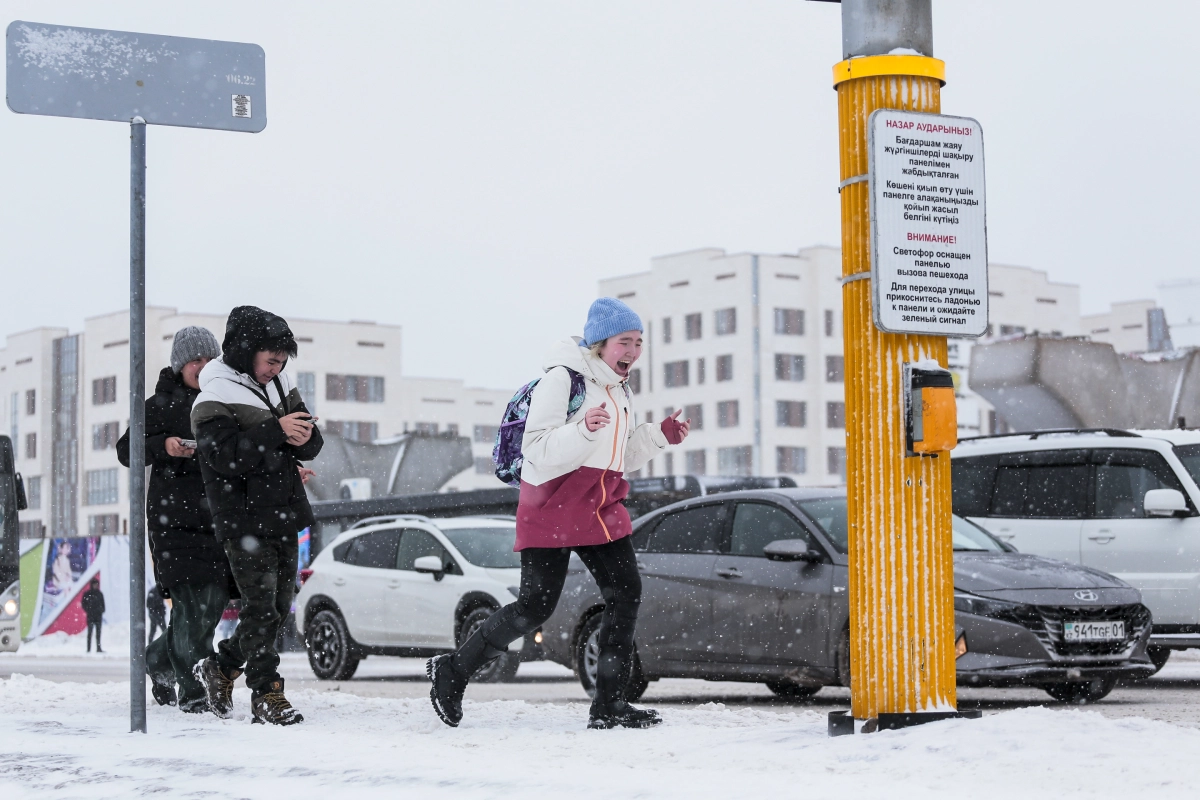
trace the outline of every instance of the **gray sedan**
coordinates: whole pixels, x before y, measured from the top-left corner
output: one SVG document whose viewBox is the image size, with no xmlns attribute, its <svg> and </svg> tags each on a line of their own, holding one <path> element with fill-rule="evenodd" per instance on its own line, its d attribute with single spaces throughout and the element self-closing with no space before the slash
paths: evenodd
<svg viewBox="0 0 1200 800">
<path fill-rule="evenodd" d="M 843 490 L 780 489 L 729 493 L 682 501 L 636 520 L 633 540 L 644 585 L 638 625 L 636 662 L 626 695 L 635 700 L 651 681 L 663 677 L 762 682 L 781 697 L 808 698 L 827 685 L 849 685 L 849 647 L 846 497 Z M 1143 678 L 1156 671 L 1146 654 L 1151 618 L 1137 590 L 1113 576 L 1073 564 L 1015 552 L 970 522 L 954 517 L 956 639 L 960 685 L 1038 685 L 1059 701 L 1081 703 L 1103 699 L 1120 678 Z M 557 610 L 541 631 L 547 657 L 574 669 L 589 694 L 594 684 L 596 639 L 603 602 L 596 585 L 575 557 Z"/>
</svg>

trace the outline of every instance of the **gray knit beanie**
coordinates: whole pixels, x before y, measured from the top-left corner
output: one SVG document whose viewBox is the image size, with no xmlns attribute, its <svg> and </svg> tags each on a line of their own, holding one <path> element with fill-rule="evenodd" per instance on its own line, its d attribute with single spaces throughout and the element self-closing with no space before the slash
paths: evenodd
<svg viewBox="0 0 1200 800">
<path fill-rule="evenodd" d="M 204 357 L 215 359 L 221 355 L 221 349 L 213 333 L 204 327 L 194 326 L 189 326 L 181 329 L 175 334 L 171 352 L 170 362 L 172 370 L 177 374 L 181 372 L 182 368 L 191 361 Z"/>
</svg>

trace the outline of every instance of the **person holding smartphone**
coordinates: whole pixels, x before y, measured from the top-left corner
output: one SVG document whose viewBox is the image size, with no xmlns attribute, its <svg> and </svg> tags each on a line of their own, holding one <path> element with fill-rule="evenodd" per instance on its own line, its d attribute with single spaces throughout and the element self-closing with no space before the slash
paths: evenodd
<svg viewBox="0 0 1200 800">
<path fill-rule="evenodd" d="M 233 636 L 221 642 L 217 654 L 196 665 L 196 677 L 204 684 L 211 710 L 222 718 L 231 714 L 233 684 L 245 671 L 254 721 L 285 725 L 303 722 L 303 716 L 286 700 L 275 643 L 279 629 L 291 609 L 298 563 L 298 532 L 315 523 L 303 486 L 307 470 L 299 463 L 316 457 L 324 444 L 319 429 L 284 367 L 299 352 L 295 337 L 284 319 L 254 306 L 240 306 L 230 312 L 221 357 L 209 363 L 198 376 L 201 389 L 192 410 L 192 428 L 217 537 L 222 543 L 243 602 Z"/>
<path fill-rule="evenodd" d="M 198 713 L 209 709 L 205 691 L 192 672 L 195 665 L 213 653 L 213 635 L 234 588 L 225 552 L 215 537 L 200 466 L 196 459 L 191 424 L 191 407 L 200 393 L 199 376 L 202 369 L 221 352 L 214 334 L 202 327 L 188 326 L 175 333 L 171 351 L 171 364 L 160 372 L 154 394 L 145 401 L 145 463 L 152 468 L 147 489 L 147 527 L 156 585 L 163 597 L 172 599 L 171 617 L 164 633 L 147 646 L 147 671 L 151 679 L 153 696 L 160 705 L 177 705 L 184 712 Z M 129 430 L 117 443 L 118 459 L 129 467 Z"/>
</svg>

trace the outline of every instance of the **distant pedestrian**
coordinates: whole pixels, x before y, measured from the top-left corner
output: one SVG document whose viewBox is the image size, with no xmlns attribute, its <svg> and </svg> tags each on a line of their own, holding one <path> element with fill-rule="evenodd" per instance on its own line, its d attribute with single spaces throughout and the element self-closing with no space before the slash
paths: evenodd
<svg viewBox="0 0 1200 800">
<path fill-rule="evenodd" d="M 630 488 L 623 474 L 639 470 L 668 444 L 680 444 L 688 434 L 690 421 L 679 422 L 679 411 L 657 424 L 636 425 L 627 380 L 642 350 L 642 322 L 635 312 L 619 300 L 603 297 L 591 305 L 582 340 L 568 339 L 556 345 L 542 363 L 546 373 L 532 391 L 525 420 L 515 549 L 521 553 L 521 581 L 516 601 L 496 612 L 451 655 L 437 656 L 427 664 L 434 710 L 446 724 L 457 727 L 462 717 L 462 697 L 470 677 L 489 662 L 501 656 L 511 642 L 536 630 L 553 612 L 565 582 L 571 551 L 576 552 L 599 584 L 605 603 L 599 635 L 599 661 L 588 727 L 602 729 L 617 727 L 644 728 L 662 722 L 657 712 L 629 705 L 624 696 L 632 665 L 635 623 L 642 589 L 632 544 L 630 516 L 622 503 Z"/>
<path fill-rule="evenodd" d="M 315 523 L 304 489 L 300 462 L 316 458 L 324 441 L 284 366 L 299 350 L 293 334 L 284 319 L 253 306 L 240 306 L 230 313 L 220 358 L 209 364 L 200 375 L 201 392 L 191 412 L 205 484 L 218 538 L 222 541 L 243 602 L 234 635 L 220 643 L 217 654 L 198 665 L 195 674 L 204 683 L 212 712 L 224 718 L 231 712 L 234 681 L 245 671 L 254 721 L 288 725 L 304 720 L 286 699 L 275 644 L 280 627 L 291 610 L 298 562 L 298 532 Z"/>
<path fill-rule="evenodd" d="M 91 652 L 93 630 L 95 635 L 96 653 L 103 653 L 101 645 L 101 633 L 103 621 L 103 615 L 106 609 L 104 596 L 99 587 L 99 581 L 96 577 L 90 581 L 89 588 L 81 595 L 81 607 L 84 612 L 87 625 L 87 652 Z"/>
<path fill-rule="evenodd" d="M 147 638 L 149 643 L 153 641 L 158 631 L 166 631 L 166 606 L 163 592 L 156 583 L 147 594 L 146 607 L 150 624 Z"/>
<path fill-rule="evenodd" d="M 191 407 L 199 393 L 199 372 L 221 352 L 215 336 L 205 328 L 188 325 L 174 335 L 169 366 L 161 369 L 154 393 L 146 401 L 145 454 L 151 471 L 147 492 L 147 526 L 156 586 L 146 601 L 151 617 L 151 639 L 146 654 L 152 696 L 161 705 L 177 705 L 184 712 L 200 713 L 209 709 L 204 687 L 193 675 L 195 665 L 214 653 L 212 636 L 234 588 L 227 558 L 215 536 L 191 426 Z M 129 431 L 117 443 L 118 458 L 123 465 L 129 465 Z M 155 626 L 164 627 L 165 597 L 172 599 L 171 615 L 163 636 L 152 638 Z"/>
</svg>

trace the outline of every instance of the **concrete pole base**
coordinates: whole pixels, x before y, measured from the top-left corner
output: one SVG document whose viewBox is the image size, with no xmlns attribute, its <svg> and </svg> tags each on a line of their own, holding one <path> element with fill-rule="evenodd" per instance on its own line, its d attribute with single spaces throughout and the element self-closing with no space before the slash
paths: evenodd
<svg viewBox="0 0 1200 800">
<path fill-rule="evenodd" d="M 871 733 L 883 730 L 896 730 L 948 719 L 979 719 L 982 715 L 982 711 L 892 713 L 880 713 L 877 718 L 862 720 L 855 720 L 849 711 L 830 712 L 828 716 L 828 735 L 832 737 L 861 733 Z"/>
</svg>

